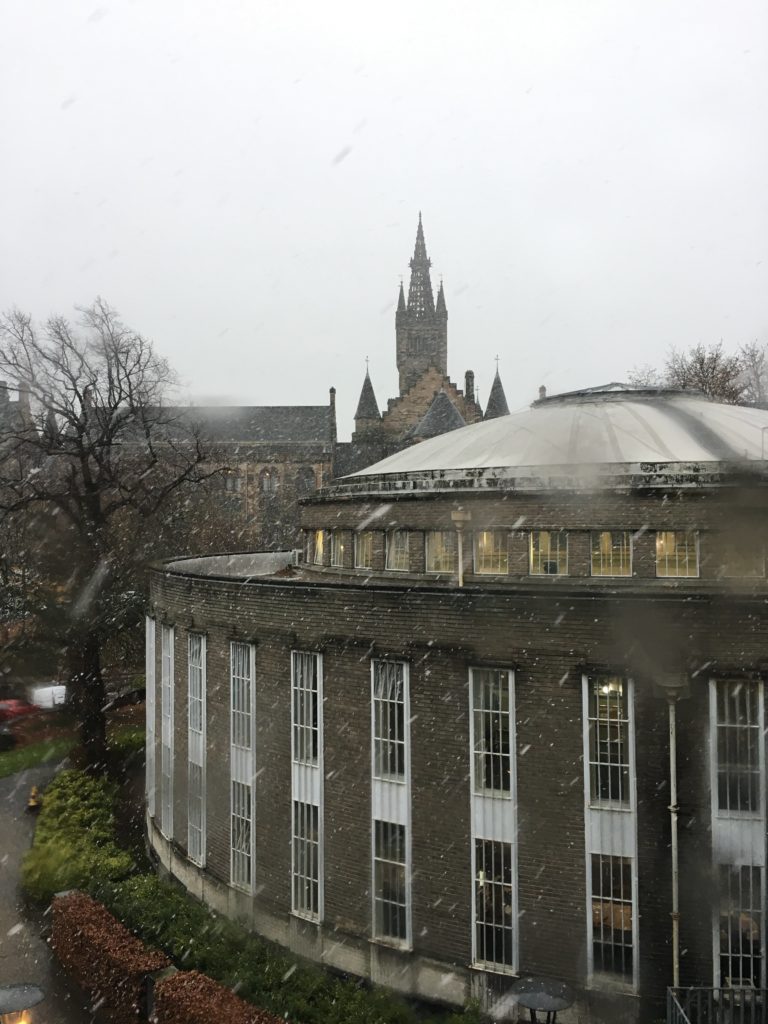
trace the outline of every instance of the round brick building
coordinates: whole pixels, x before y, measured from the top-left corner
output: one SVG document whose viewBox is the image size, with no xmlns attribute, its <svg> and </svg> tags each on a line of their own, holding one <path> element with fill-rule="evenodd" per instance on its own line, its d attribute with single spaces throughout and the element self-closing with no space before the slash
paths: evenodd
<svg viewBox="0 0 768 1024">
<path fill-rule="evenodd" d="M 147 626 L 148 834 L 161 863 L 199 898 L 302 955 L 420 997 L 460 1003 L 471 995 L 497 1007 L 520 974 L 564 979 L 576 992 L 574 1019 L 652 1018 L 672 981 L 714 989 L 765 988 L 765 721 L 763 677 L 768 665 L 765 560 L 767 411 L 711 403 L 698 395 L 610 387 L 540 400 L 529 410 L 480 423 L 422 442 L 321 492 L 303 506 L 304 552 L 221 556 L 171 561 L 153 570 Z"/>
</svg>

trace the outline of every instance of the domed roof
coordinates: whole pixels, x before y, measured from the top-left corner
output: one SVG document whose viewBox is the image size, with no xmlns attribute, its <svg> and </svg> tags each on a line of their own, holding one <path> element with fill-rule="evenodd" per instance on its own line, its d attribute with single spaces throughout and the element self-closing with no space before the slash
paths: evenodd
<svg viewBox="0 0 768 1024">
<path fill-rule="evenodd" d="M 420 489 L 422 480 L 425 487 L 483 487 L 506 486 L 516 488 L 611 485 L 664 486 L 722 480 L 723 474 L 751 463 L 753 469 L 764 468 L 768 445 L 768 410 L 712 402 L 701 393 L 635 388 L 617 383 L 542 399 L 526 410 L 472 425 L 418 444 L 346 478 L 341 487 L 352 490 Z"/>
</svg>

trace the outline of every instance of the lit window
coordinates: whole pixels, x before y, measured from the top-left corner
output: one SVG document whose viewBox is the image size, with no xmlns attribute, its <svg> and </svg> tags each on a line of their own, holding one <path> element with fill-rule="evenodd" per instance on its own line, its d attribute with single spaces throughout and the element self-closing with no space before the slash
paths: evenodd
<svg viewBox="0 0 768 1024">
<path fill-rule="evenodd" d="M 408 531 L 402 530 L 397 530 L 387 533 L 386 560 L 386 566 L 387 570 L 398 571 L 408 571 L 409 567 L 409 535 Z"/>
<path fill-rule="evenodd" d="M 656 573 L 658 577 L 695 577 L 699 576 L 698 557 L 698 534 L 694 531 L 685 532 L 679 531 L 662 531 L 656 533 Z"/>
<path fill-rule="evenodd" d="M 633 979 L 634 943 L 632 880 L 632 862 L 630 858 L 599 854 L 592 854 L 591 861 L 592 935 L 593 968 L 596 973 L 607 973 Z"/>
<path fill-rule="evenodd" d="M 260 490 L 266 494 L 273 494 L 277 492 L 279 484 L 279 474 L 277 469 L 273 468 L 263 468 L 259 476 Z"/>
<path fill-rule="evenodd" d="M 314 530 L 313 553 L 313 564 L 322 565 L 324 559 L 325 535 L 325 531 L 321 529 Z"/>
<path fill-rule="evenodd" d="M 426 535 L 426 571 L 433 573 L 454 573 L 457 568 L 457 540 L 455 531 L 429 531 Z"/>
<path fill-rule="evenodd" d="M 188 637 L 188 784 L 187 788 L 188 806 L 188 855 L 193 862 L 203 865 L 205 857 L 205 661 L 206 639 L 202 634 L 190 633 Z"/>
<path fill-rule="evenodd" d="M 474 788 L 476 792 L 490 792 L 509 793 L 511 784 L 511 750 L 510 673 L 506 670 L 471 669 L 473 721 Z"/>
<path fill-rule="evenodd" d="M 747 987 L 759 989 L 763 987 L 762 968 L 764 939 L 763 933 L 762 871 L 760 867 L 719 865 L 720 902 L 719 923 L 720 962 L 720 984 L 729 987 Z"/>
<path fill-rule="evenodd" d="M 593 804 L 610 803 L 629 804 L 630 767 L 629 762 L 629 715 L 625 680 L 614 677 L 589 678 L 588 687 L 589 766 L 590 774 L 590 799 Z"/>
<path fill-rule="evenodd" d="M 512 967 L 514 963 L 513 874 L 512 848 L 510 843 L 476 838 L 474 846 L 475 854 L 475 936 L 476 958 L 478 965 Z"/>
<path fill-rule="evenodd" d="M 374 779 L 405 780 L 406 739 L 405 716 L 405 663 L 374 660 L 373 665 L 373 723 Z"/>
<path fill-rule="evenodd" d="M 508 574 L 507 532 L 498 530 L 475 532 L 475 573 L 480 574 Z"/>
<path fill-rule="evenodd" d="M 760 707 L 760 687 L 758 682 L 748 680 L 732 681 L 718 680 L 716 684 L 716 762 L 718 811 L 725 814 L 756 815 L 761 814 L 761 762 L 760 749 L 762 738 Z"/>
<path fill-rule="evenodd" d="M 333 530 L 331 533 L 331 565 L 335 567 L 342 567 L 344 564 L 344 555 L 345 547 L 343 530 Z"/>
<path fill-rule="evenodd" d="M 596 576 L 631 576 L 631 534 L 627 531 L 604 531 L 592 533 L 591 544 L 591 575 Z"/>
<path fill-rule="evenodd" d="M 391 939 L 402 941 L 407 940 L 408 897 L 406 883 L 407 854 L 406 847 L 406 830 L 404 825 L 387 821 L 375 820 L 374 826 L 374 934 L 376 938 Z"/>
<path fill-rule="evenodd" d="M 355 568 L 372 568 L 373 543 L 373 533 L 369 531 L 362 531 L 354 534 L 354 546 Z"/>
<path fill-rule="evenodd" d="M 748 531 L 740 534 L 731 533 L 718 537 L 710 535 L 719 554 L 718 574 L 723 577 L 730 578 L 761 578 L 765 576 L 765 552 L 762 543 L 754 538 Z"/>
<path fill-rule="evenodd" d="M 568 556 L 567 533 L 560 531 L 533 531 L 530 535 L 530 573 L 537 575 L 541 574 L 550 575 L 565 575 L 568 571 Z"/>
<path fill-rule="evenodd" d="M 315 804 L 293 801 L 293 911 L 315 919 L 319 918 L 319 833 L 318 829 L 319 809 Z"/>
<path fill-rule="evenodd" d="M 293 725 L 293 759 L 295 763 L 317 765 L 319 754 L 319 654 L 293 651 L 292 657 Z"/>
</svg>

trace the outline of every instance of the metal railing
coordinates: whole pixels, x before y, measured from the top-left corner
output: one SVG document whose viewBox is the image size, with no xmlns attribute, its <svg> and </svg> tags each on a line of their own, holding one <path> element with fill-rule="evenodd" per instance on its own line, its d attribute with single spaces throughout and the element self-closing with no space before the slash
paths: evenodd
<svg viewBox="0 0 768 1024">
<path fill-rule="evenodd" d="M 667 988 L 667 1024 L 768 1024 L 768 991 L 749 987 L 727 988 L 681 988 Z"/>
</svg>

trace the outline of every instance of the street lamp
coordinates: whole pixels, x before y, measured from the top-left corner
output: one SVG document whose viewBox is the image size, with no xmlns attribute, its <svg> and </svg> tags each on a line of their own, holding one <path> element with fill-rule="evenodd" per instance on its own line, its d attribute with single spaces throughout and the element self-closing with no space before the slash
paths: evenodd
<svg viewBox="0 0 768 1024">
<path fill-rule="evenodd" d="M 8 986 L 0 986 L 0 1024 L 32 1024 L 32 1017 L 26 1012 L 44 999 L 44 992 L 38 987 L 31 984 L 22 983 Z"/>
</svg>

